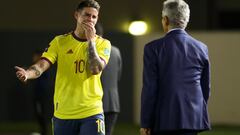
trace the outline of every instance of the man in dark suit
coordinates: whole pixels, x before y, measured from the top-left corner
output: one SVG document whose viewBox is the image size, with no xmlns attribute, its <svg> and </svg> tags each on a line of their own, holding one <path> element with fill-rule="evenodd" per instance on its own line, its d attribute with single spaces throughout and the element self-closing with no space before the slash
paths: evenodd
<svg viewBox="0 0 240 135">
<path fill-rule="evenodd" d="M 208 50 L 206 45 L 190 36 L 184 29 L 185 29 L 189 20 L 190 12 L 188 4 L 181 0 L 166 0 L 163 5 L 162 18 L 162 23 L 164 31 L 167 34 L 162 38 L 153 41 L 147 44 L 144 49 L 143 87 L 141 97 L 141 130 L 140 128 L 141 135 L 197 135 L 199 131 L 210 130 L 210 126 L 207 109 L 207 105 L 210 93 L 210 66 L 208 54 Z"/>
<path fill-rule="evenodd" d="M 103 105 L 105 120 L 106 131 L 106 135 L 112 135 L 113 130 L 114 126 L 115 125 L 117 120 L 118 114 L 120 111 L 120 107 L 118 89 L 118 83 L 120 79 L 121 75 L 122 61 L 120 52 L 118 48 L 114 46 L 111 47 L 111 52 L 109 62 L 103 71 L 102 75 L 101 76 L 101 80 L 104 93 L 103 98 Z"/>
<path fill-rule="evenodd" d="M 52 116 L 53 110 L 51 109 L 53 104 L 51 101 L 53 99 L 49 98 L 51 97 L 50 90 L 51 89 L 50 84 L 51 79 L 50 78 L 50 71 L 45 71 L 40 77 L 35 80 L 32 81 L 34 90 L 33 91 L 34 95 L 33 96 L 34 110 L 40 129 L 40 134 L 43 135 L 48 135 L 50 132 L 50 128 L 49 126 L 51 122 L 51 118 Z M 32 59 L 33 63 L 35 63 L 40 59 L 43 52 L 39 50 L 35 50 Z M 32 134 L 34 134 L 33 132 Z"/>
</svg>

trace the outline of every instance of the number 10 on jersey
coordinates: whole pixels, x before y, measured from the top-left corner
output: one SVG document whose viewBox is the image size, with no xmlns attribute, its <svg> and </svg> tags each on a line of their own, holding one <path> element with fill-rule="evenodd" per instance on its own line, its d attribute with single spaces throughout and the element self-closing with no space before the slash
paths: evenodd
<svg viewBox="0 0 240 135">
<path fill-rule="evenodd" d="M 75 66 L 75 71 L 76 75 L 78 73 L 83 73 L 85 69 L 85 64 L 86 62 L 84 60 L 80 59 L 81 60 L 77 60 L 74 62 Z"/>
</svg>

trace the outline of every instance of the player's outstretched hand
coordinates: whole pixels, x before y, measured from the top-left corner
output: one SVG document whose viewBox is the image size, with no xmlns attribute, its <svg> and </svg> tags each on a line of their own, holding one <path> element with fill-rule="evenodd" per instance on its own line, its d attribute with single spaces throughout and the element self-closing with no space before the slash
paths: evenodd
<svg viewBox="0 0 240 135">
<path fill-rule="evenodd" d="M 16 75 L 19 80 L 23 82 L 26 82 L 27 80 L 27 74 L 26 70 L 20 67 L 16 66 L 14 67 L 16 70 Z"/>
</svg>

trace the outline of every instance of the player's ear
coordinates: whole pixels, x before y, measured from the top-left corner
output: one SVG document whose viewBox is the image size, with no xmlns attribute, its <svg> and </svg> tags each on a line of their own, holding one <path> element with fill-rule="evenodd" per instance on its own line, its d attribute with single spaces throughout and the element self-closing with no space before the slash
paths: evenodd
<svg viewBox="0 0 240 135">
<path fill-rule="evenodd" d="M 77 21 L 78 17 L 79 11 L 75 11 L 74 13 L 74 17 Z"/>
</svg>

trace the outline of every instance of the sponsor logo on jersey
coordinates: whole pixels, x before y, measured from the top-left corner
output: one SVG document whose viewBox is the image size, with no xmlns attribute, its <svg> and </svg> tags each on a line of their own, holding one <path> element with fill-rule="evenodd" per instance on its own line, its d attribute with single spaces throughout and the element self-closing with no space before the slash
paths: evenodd
<svg viewBox="0 0 240 135">
<path fill-rule="evenodd" d="M 73 53 L 72 49 L 71 49 L 67 51 L 67 54 L 73 54 Z"/>
</svg>

